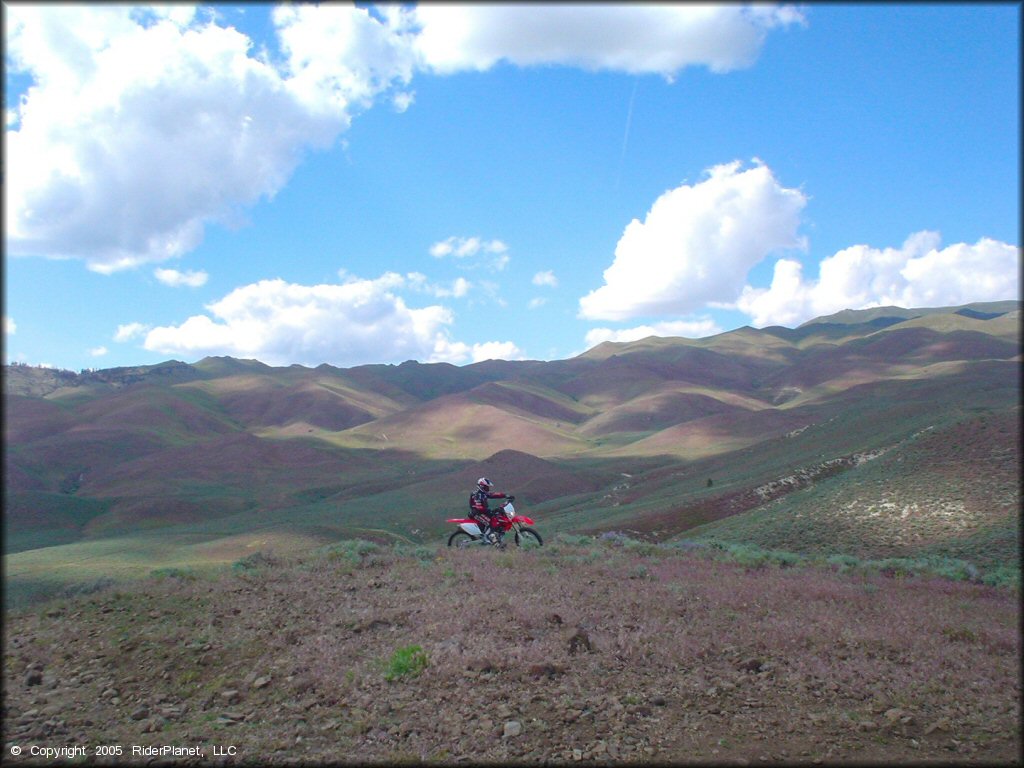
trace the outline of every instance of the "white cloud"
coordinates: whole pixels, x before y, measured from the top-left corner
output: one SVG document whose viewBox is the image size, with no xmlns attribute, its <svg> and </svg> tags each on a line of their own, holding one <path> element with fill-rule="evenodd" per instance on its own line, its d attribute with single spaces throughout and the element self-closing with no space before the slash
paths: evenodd
<svg viewBox="0 0 1024 768">
<path fill-rule="evenodd" d="M 537 272 L 533 277 L 532 281 L 534 285 L 539 286 L 557 287 L 559 283 L 557 278 L 551 269 L 546 271 Z"/>
<path fill-rule="evenodd" d="M 507 246 L 503 241 L 496 239 L 486 240 L 476 236 L 469 237 L 451 236 L 444 240 L 435 243 L 428 249 L 431 255 L 439 259 L 451 256 L 459 260 L 474 260 L 478 257 L 488 257 L 474 266 L 487 266 L 496 271 L 501 271 L 506 268 L 510 260 Z"/>
<path fill-rule="evenodd" d="M 627 226 L 616 247 L 614 262 L 604 273 L 605 285 L 580 299 L 580 316 L 589 319 L 622 320 L 643 316 L 688 314 L 711 302 L 734 302 L 743 288 L 748 271 L 775 250 L 805 246 L 797 231 L 806 198 L 799 190 L 781 187 L 767 166 L 756 161 L 754 167 L 742 171 L 739 161 L 709 168 L 706 179 L 691 186 L 684 184 L 659 196 L 642 222 L 635 219 Z"/>
<path fill-rule="evenodd" d="M 435 243 L 430 247 L 429 251 L 434 257 L 439 258 L 452 255 L 458 258 L 472 257 L 481 253 L 490 254 L 504 254 L 508 249 L 508 245 L 497 239 L 487 241 L 475 236 L 471 237 L 463 237 L 451 236 L 445 240 Z"/>
<path fill-rule="evenodd" d="M 104 346 L 98 346 L 100 347 L 93 348 L 89 350 L 90 356 L 96 357 L 100 357 L 105 355 L 108 353 L 108 349 Z"/>
<path fill-rule="evenodd" d="M 456 279 L 448 286 L 430 282 L 426 276 L 420 273 L 408 273 L 406 277 L 410 288 L 441 298 L 462 298 L 469 294 L 473 284 L 461 277 Z"/>
<path fill-rule="evenodd" d="M 548 299 L 541 297 L 537 297 L 530 300 L 528 304 L 528 309 L 536 309 L 546 304 Z"/>
<path fill-rule="evenodd" d="M 144 335 L 149 331 L 149 326 L 136 322 L 119 325 L 113 338 L 117 342 L 125 342 Z"/>
<path fill-rule="evenodd" d="M 277 8 L 273 13 L 285 58 L 282 66 L 251 54 L 252 40 L 232 27 L 219 27 L 211 17 L 197 18 L 192 8 L 173 6 L 158 12 L 125 5 L 13 5 L 5 6 L 8 69 L 31 76 L 35 85 L 23 96 L 13 128 L 6 129 L 6 238 L 11 253 L 85 259 L 90 268 L 105 273 L 174 257 L 199 245 L 208 222 L 238 223 L 244 208 L 273 195 L 284 185 L 308 148 L 327 148 L 348 125 L 352 114 L 390 84 L 411 78 L 412 55 L 400 29 L 403 13 L 388 13 L 389 23 L 378 22 L 364 9 L 334 5 Z"/>
<path fill-rule="evenodd" d="M 376 18 L 364 9 L 338 4 L 310 5 L 278 5 L 271 14 L 278 31 L 282 49 L 288 58 L 286 67 L 288 88 L 314 112 L 349 112 L 353 103 L 367 108 L 378 94 L 388 89 L 393 82 L 408 83 L 413 75 L 415 60 L 408 35 L 409 13 L 401 8 L 393 8 Z"/>
<path fill-rule="evenodd" d="M 470 361 L 475 363 L 493 359 L 506 360 L 520 360 L 526 357 L 514 342 L 509 341 L 503 342 L 488 342 L 469 345 L 462 342 L 451 342 L 443 338 L 435 348 L 432 362 L 464 363 Z"/>
<path fill-rule="evenodd" d="M 801 12 L 782 6 L 672 6 L 420 5 L 417 9 L 385 4 L 373 10 L 329 3 L 279 6 L 270 12 L 280 51 L 273 54 L 227 23 L 223 12 L 173 4 L 150 8 L 117 4 L 12 4 L 5 5 L 5 49 L 8 71 L 29 76 L 34 83 L 16 106 L 6 108 L 6 245 L 11 254 L 83 259 L 96 272 L 107 273 L 173 258 L 197 247 L 209 223 L 239 225 L 246 209 L 277 194 L 308 150 L 332 147 L 357 113 L 394 87 L 390 102 L 399 113 L 410 106 L 415 95 L 407 86 L 418 71 L 444 72 L 486 68 L 503 59 L 520 66 L 556 64 L 631 72 L 655 72 L 669 77 L 686 66 L 703 65 L 718 73 L 752 64 L 769 29 L 802 22 Z M 491 250 L 495 270 L 508 264 L 507 252 Z M 453 241 L 453 252 L 472 245 Z"/>
<path fill-rule="evenodd" d="M 205 284 L 208 279 L 208 274 L 204 271 L 195 271 L 181 272 L 177 270 L 158 268 L 153 271 L 155 276 L 161 283 L 173 287 L 187 286 L 190 287 L 199 287 Z"/>
<path fill-rule="evenodd" d="M 1020 248 L 984 237 L 973 245 L 959 243 L 942 248 L 939 233 L 924 231 L 912 234 L 900 248 L 878 249 L 863 245 L 849 247 L 821 261 L 818 280 L 803 280 L 801 263 L 783 258 L 776 262 L 771 286 L 766 289 L 746 286 L 735 307 L 751 316 L 753 325 L 760 327 L 776 324 L 790 326 L 845 309 L 859 309 L 881 306 L 920 307 L 953 306 L 979 301 L 1020 299 Z"/>
<path fill-rule="evenodd" d="M 392 98 L 392 105 L 395 112 L 400 113 L 404 113 L 414 103 L 415 95 L 413 92 L 396 92 Z"/>
<path fill-rule="evenodd" d="M 3 319 L 4 323 L 4 333 L 8 335 L 14 335 L 17 330 L 17 326 L 13 318 L 6 316 L 5 315 Z"/>
<path fill-rule="evenodd" d="M 705 318 L 686 321 L 672 321 L 639 326 L 631 328 L 615 330 L 607 328 L 596 328 L 589 331 L 586 335 L 586 344 L 589 348 L 606 341 L 619 342 L 626 342 L 640 340 L 650 336 L 669 337 L 701 338 L 718 334 L 724 332 L 712 318 Z"/>
<path fill-rule="evenodd" d="M 670 78 L 687 66 L 702 65 L 717 73 L 750 66 L 756 59 L 768 30 L 804 21 L 802 14 L 791 6 L 667 4 L 644 5 L 484 4 L 459 4 L 423 3 L 411 15 L 419 31 L 414 44 L 425 66 L 441 74 L 464 70 L 486 70 L 502 60 L 521 66 L 553 64 L 575 66 L 591 70 L 616 70 L 635 74 L 656 73 Z"/>
<path fill-rule="evenodd" d="M 257 359 L 273 365 L 329 363 L 344 366 L 411 359 L 460 362 L 494 350 L 514 355 L 514 344 L 503 342 L 469 346 L 451 339 L 448 328 L 454 320 L 450 309 L 437 305 L 411 309 L 397 292 L 402 289 L 416 287 L 421 275 L 403 276 L 396 273 L 387 273 L 374 280 L 347 277 L 343 283 L 307 286 L 269 279 L 239 288 L 206 307 L 210 315 L 194 315 L 179 325 L 153 328 L 146 336 L 144 346 L 148 350 L 188 357 L 222 355 Z"/>
</svg>

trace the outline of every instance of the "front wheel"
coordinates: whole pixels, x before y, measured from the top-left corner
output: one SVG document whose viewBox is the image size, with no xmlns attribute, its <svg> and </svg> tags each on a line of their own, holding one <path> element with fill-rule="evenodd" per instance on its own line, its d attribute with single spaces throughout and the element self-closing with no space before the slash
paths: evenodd
<svg viewBox="0 0 1024 768">
<path fill-rule="evenodd" d="M 516 531 L 515 538 L 516 545 L 524 549 L 531 549 L 541 547 L 543 544 L 542 538 L 538 532 L 531 528 L 527 527 L 521 527 Z"/>
<path fill-rule="evenodd" d="M 452 533 L 448 540 L 448 546 L 462 549 L 471 546 L 476 540 L 475 538 L 465 531 L 460 529 Z"/>
</svg>

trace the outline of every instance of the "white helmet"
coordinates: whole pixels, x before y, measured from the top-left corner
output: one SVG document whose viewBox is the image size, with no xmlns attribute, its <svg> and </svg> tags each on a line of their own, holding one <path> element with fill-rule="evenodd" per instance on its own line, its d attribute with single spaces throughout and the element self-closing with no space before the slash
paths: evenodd
<svg viewBox="0 0 1024 768">
<path fill-rule="evenodd" d="M 493 486 L 493 485 L 489 479 L 485 477 L 481 477 L 477 482 L 478 487 L 485 492 L 489 492 Z"/>
</svg>

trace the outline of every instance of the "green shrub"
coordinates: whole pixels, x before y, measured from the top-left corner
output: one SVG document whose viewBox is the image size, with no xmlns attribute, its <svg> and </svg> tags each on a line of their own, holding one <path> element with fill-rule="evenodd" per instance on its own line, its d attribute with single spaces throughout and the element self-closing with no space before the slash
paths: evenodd
<svg viewBox="0 0 1024 768">
<path fill-rule="evenodd" d="M 1021 574 L 1019 568 L 1010 566 L 998 566 L 987 571 L 981 578 L 982 583 L 991 586 L 1008 588 L 1020 590 Z"/>
<path fill-rule="evenodd" d="M 261 552 L 256 552 L 235 562 L 232 567 L 235 571 L 251 571 L 260 568 L 270 567 L 278 564 L 276 560 Z"/>
<path fill-rule="evenodd" d="M 562 533 L 555 534 L 554 540 L 559 544 L 572 547 L 589 547 L 595 542 L 589 537 L 581 535 Z"/>
<path fill-rule="evenodd" d="M 392 681 L 405 677 L 416 677 L 428 666 L 428 657 L 420 645 L 412 645 L 396 649 L 386 664 L 384 674 L 385 680 Z"/>
<path fill-rule="evenodd" d="M 658 544 L 629 538 L 625 538 L 622 543 L 624 549 L 632 553 L 642 555 L 649 555 L 654 554 L 659 551 L 660 547 Z"/>
<path fill-rule="evenodd" d="M 393 553 L 401 557 L 407 557 L 412 558 L 423 563 L 432 563 L 438 555 L 436 548 L 432 548 L 424 545 L 412 545 L 400 542 L 396 542 L 392 547 Z"/>
<path fill-rule="evenodd" d="M 195 571 L 190 568 L 166 567 L 153 570 L 150 572 L 150 576 L 158 580 L 162 580 L 172 578 L 184 581 L 195 581 L 198 577 Z"/>
<path fill-rule="evenodd" d="M 826 557 L 826 563 L 837 568 L 838 571 L 842 573 L 862 566 L 861 560 L 853 556 L 844 554 L 834 554 Z"/>
<path fill-rule="evenodd" d="M 978 569 L 972 564 L 963 560 L 951 558 L 941 558 L 924 564 L 927 570 L 943 578 L 958 581 L 978 581 L 980 577 Z"/>
<path fill-rule="evenodd" d="M 329 560 L 334 561 L 341 560 L 353 563 L 359 563 L 366 556 L 380 551 L 380 546 L 374 542 L 360 539 L 347 539 L 325 547 L 323 551 Z"/>
</svg>

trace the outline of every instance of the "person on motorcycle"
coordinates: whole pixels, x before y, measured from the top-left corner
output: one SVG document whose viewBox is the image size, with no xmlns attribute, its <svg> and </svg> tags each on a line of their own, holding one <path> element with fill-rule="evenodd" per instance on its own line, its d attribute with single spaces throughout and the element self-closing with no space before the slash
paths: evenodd
<svg viewBox="0 0 1024 768">
<path fill-rule="evenodd" d="M 477 482 L 477 489 L 469 496 L 470 511 L 469 516 L 475 520 L 480 527 L 485 539 L 494 544 L 500 546 L 504 531 L 499 529 L 493 524 L 496 511 L 492 512 L 489 506 L 489 499 L 511 499 L 515 498 L 504 493 L 492 491 L 493 485 L 487 477 L 481 477 Z"/>
</svg>

